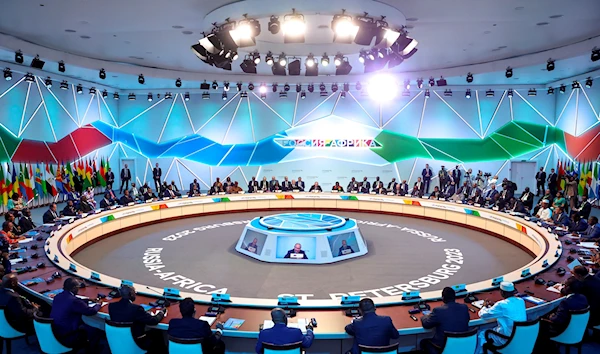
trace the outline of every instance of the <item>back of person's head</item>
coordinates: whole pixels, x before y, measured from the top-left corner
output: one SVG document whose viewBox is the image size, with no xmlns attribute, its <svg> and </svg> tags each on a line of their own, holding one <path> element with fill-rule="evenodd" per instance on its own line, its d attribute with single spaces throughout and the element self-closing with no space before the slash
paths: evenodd
<svg viewBox="0 0 600 354">
<path fill-rule="evenodd" d="M 181 312 L 182 317 L 193 317 L 195 313 L 195 305 L 193 300 L 189 297 L 188 297 L 184 299 L 179 303 L 180 314 Z"/>
<path fill-rule="evenodd" d="M 277 324 L 278 323 L 287 324 L 287 317 L 284 310 L 280 308 L 274 308 L 271 312 L 271 317 L 273 322 Z"/>
<path fill-rule="evenodd" d="M 18 201 L 19 197 L 19 195 L 15 193 L 15 194 L 12 195 L 11 198 L 13 201 Z"/>
<path fill-rule="evenodd" d="M 588 269 L 584 266 L 580 265 L 573 267 L 573 274 L 577 277 L 581 278 L 585 278 L 589 273 Z"/>
<path fill-rule="evenodd" d="M 7 232 L 11 230 L 12 229 L 12 225 L 10 224 L 13 224 L 9 221 L 5 221 L 2 225 L 2 229 Z"/>
<path fill-rule="evenodd" d="M 65 279 L 64 283 L 63 284 L 63 290 L 65 291 L 69 291 L 73 293 L 77 292 L 79 288 L 80 284 L 78 280 L 75 278 L 70 278 L 72 277 Z"/>
<path fill-rule="evenodd" d="M 445 303 L 455 302 L 456 296 L 455 290 L 449 287 L 445 287 L 442 292 L 442 301 Z"/>
<path fill-rule="evenodd" d="M 508 298 L 514 296 L 516 293 L 516 289 L 513 282 L 507 282 L 503 281 L 500 285 L 500 289 L 501 295 L 504 298 Z"/>
<path fill-rule="evenodd" d="M 8 212 L 4 214 L 5 219 L 6 221 L 10 221 L 14 220 L 14 214 L 12 212 Z"/>
<path fill-rule="evenodd" d="M 121 297 L 126 300 L 134 301 L 136 297 L 136 293 L 134 288 L 132 286 L 126 285 L 122 285 L 119 290 Z"/>
<path fill-rule="evenodd" d="M 23 215 L 27 217 L 31 216 L 31 211 L 28 209 L 23 209 L 22 211 Z"/>
<path fill-rule="evenodd" d="M 5 269 L 3 265 L 0 265 L 0 278 L 4 277 L 5 273 Z"/>
<path fill-rule="evenodd" d="M 360 300 L 359 305 L 359 309 L 362 315 L 369 313 L 375 312 L 375 305 L 372 299 L 368 298 L 365 298 Z"/>
<path fill-rule="evenodd" d="M 569 277 L 564 283 L 564 287 L 562 288 L 561 293 L 562 295 L 577 294 L 582 294 L 583 290 L 583 283 L 576 278 L 574 277 Z"/>
<path fill-rule="evenodd" d="M 12 273 L 1 276 L 3 277 L 2 278 L 2 287 L 8 289 L 13 289 L 17 288 L 18 284 L 18 280 L 16 275 Z"/>
<path fill-rule="evenodd" d="M 598 224 L 598 217 L 594 216 L 590 216 L 590 218 L 589 218 L 591 222 L 589 223 L 592 225 Z"/>
</svg>

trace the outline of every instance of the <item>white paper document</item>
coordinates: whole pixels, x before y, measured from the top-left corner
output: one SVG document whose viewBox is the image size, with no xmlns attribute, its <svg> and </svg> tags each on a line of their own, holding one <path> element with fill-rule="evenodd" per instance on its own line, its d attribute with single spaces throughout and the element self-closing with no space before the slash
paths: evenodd
<svg viewBox="0 0 600 354">
<path fill-rule="evenodd" d="M 202 316 L 200 316 L 199 319 L 203 321 L 206 321 L 209 325 L 210 327 L 216 321 L 216 317 Z"/>
</svg>

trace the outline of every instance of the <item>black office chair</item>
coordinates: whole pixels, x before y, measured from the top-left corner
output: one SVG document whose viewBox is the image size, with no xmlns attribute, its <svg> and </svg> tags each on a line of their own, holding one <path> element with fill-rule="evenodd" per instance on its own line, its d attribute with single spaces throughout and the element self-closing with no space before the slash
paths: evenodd
<svg viewBox="0 0 600 354">
<path fill-rule="evenodd" d="M 302 342 L 297 342 L 289 344 L 283 345 L 276 345 L 271 343 L 267 343 L 263 342 L 263 354 L 302 354 Z"/>
<path fill-rule="evenodd" d="M 386 346 L 371 346 L 359 345 L 359 352 L 362 354 L 370 354 L 374 353 L 383 354 L 394 354 L 398 353 L 398 348 L 399 344 L 398 343 L 394 343 Z"/>
<path fill-rule="evenodd" d="M 169 341 L 168 348 L 170 354 L 203 354 L 202 343 L 204 338 L 199 338 L 187 339 L 177 338 L 169 335 L 168 338 Z"/>
<path fill-rule="evenodd" d="M 539 324 L 540 318 L 531 321 L 515 322 L 510 336 L 503 335 L 491 330 L 486 330 L 485 333 L 486 343 L 483 345 L 484 353 L 508 353 L 531 354 L 534 348 L 539 332 Z M 505 339 L 505 343 L 499 346 L 494 345 L 491 336 L 496 336 Z"/>
</svg>

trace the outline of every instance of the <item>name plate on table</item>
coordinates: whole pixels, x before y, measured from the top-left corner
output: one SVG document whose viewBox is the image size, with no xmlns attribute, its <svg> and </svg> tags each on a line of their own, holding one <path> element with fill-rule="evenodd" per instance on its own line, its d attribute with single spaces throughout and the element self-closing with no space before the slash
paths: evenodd
<svg viewBox="0 0 600 354">
<path fill-rule="evenodd" d="M 374 191 L 372 191 L 368 194 L 374 195 L 377 193 Z"/>
<path fill-rule="evenodd" d="M 420 291 L 413 291 L 411 292 L 403 292 L 402 295 L 402 300 L 420 299 Z"/>
<path fill-rule="evenodd" d="M 247 251 L 254 253 L 256 253 L 257 249 L 254 247 L 247 247 Z"/>
<path fill-rule="evenodd" d="M 220 192 L 217 194 L 221 195 L 225 195 L 227 193 L 223 192 Z"/>
<path fill-rule="evenodd" d="M 69 267 L 69 271 L 76 272 L 77 272 L 77 269 L 75 264 L 71 263 L 70 263 Z"/>
<path fill-rule="evenodd" d="M 283 191 L 280 189 L 276 190 L 273 191 L 276 193 L 280 193 Z"/>
<path fill-rule="evenodd" d="M 163 201 L 171 199 L 170 197 L 163 197 L 162 199 Z"/>
<path fill-rule="evenodd" d="M 472 204 L 476 207 L 481 207 L 481 204 L 477 203 Z"/>
<path fill-rule="evenodd" d="M 297 189 L 293 189 L 292 192 L 295 193 L 299 193 L 299 190 Z"/>
<path fill-rule="evenodd" d="M 353 190 L 349 193 L 354 194 L 358 194 L 358 191 L 354 190 Z"/>
<path fill-rule="evenodd" d="M 150 203 L 154 201 L 152 199 L 148 199 L 147 201 L 146 199 L 146 203 Z"/>
<path fill-rule="evenodd" d="M 101 280 L 100 278 L 100 274 L 96 272 L 91 272 L 91 274 L 90 278 L 94 280 L 100 281 Z"/>
<path fill-rule="evenodd" d="M 299 304 L 298 299 L 297 297 L 293 296 L 282 296 L 278 297 L 278 305 L 297 305 Z"/>
<path fill-rule="evenodd" d="M 526 277 L 531 275 L 530 268 L 525 268 L 527 269 L 523 269 L 521 273 L 521 277 Z"/>
<path fill-rule="evenodd" d="M 331 193 L 338 193 L 338 190 L 332 190 Z"/>
<path fill-rule="evenodd" d="M 262 190 L 258 190 L 257 193 L 264 193 L 264 191 Z"/>
<path fill-rule="evenodd" d="M 121 283 L 121 285 L 133 286 L 133 282 L 129 280 L 122 280 Z"/>
<path fill-rule="evenodd" d="M 395 194 L 392 192 L 388 192 L 387 194 L 388 196 L 392 196 Z"/>
<path fill-rule="evenodd" d="M 231 302 L 230 298 L 230 294 L 222 294 L 214 293 L 216 294 L 212 294 L 211 302 Z"/>
<path fill-rule="evenodd" d="M 457 284 L 450 287 L 457 293 L 457 294 L 462 292 L 466 292 L 466 284 Z"/>
<path fill-rule="evenodd" d="M 179 289 L 171 288 L 164 288 L 163 291 L 163 295 L 166 297 L 180 297 L 180 293 Z"/>
<path fill-rule="evenodd" d="M 341 251 L 341 253 L 342 255 L 346 255 L 352 253 L 352 250 L 350 249 L 345 249 Z"/>
<path fill-rule="evenodd" d="M 341 303 L 342 305 L 355 304 L 359 303 L 361 299 L 360 296 L 342 296 L 341 301 Z"/>
<path fill-rule="evenodd" d="M 290 258 L 297 259 L 302 259 L 304 258 L 304 254 L 296 253 L 291 253 L 290 256 Z"/>
<path fill-rule="evenodd" d="M 499 286 L 502 281 L 504 281 L 504 277 L 502 276 L 494 278 L 492 280 L 492 286 Z"/>
<path fill-rule="evenodd" d="M 131 202 L 126 205 L 128 206 L 132 206 L 136 204 L 133 202 Z"/>
<path fill-rule="evenodd" d="M 549 264 L 547 258 L 545 261 L 544 259 L 542 266 L 543 268 L 548 267 Z"/>
</svg>

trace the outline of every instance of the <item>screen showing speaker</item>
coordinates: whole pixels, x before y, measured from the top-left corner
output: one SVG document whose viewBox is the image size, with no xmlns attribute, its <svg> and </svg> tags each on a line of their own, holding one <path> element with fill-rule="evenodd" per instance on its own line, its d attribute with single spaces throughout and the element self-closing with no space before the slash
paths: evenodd
<svg viewBox="0 0 600 354">
<path fill-rule="evenodd" d="M 355 235 L 352 231 L 348 233 L 340 234 L 328 236 L 328 240 L 331 251 L 334 258 L 337 257 L 344 256 L 355 253 L 360 251 Z"/>
<path fill-rule="evenodd" d="M 267 235 L 251 230 L 247 230 L 246 234 L 242 243 L 242 249 L 255 254 L 261 255 L 267 236 Z"/>
<path fill-rule="evenodd" d="M 316 237 L 294 236 L 277 236 L 277 241 L 276 258 L 295 259 L 305 259 L 314 260 L 316 257 Z"/>
</svg>

